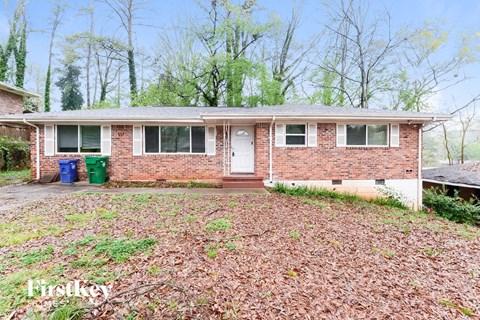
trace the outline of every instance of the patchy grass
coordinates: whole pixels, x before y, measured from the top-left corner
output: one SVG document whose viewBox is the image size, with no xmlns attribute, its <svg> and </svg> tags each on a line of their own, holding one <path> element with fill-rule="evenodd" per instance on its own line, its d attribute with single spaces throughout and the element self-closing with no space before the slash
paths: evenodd
<svg viewBox="0 0 480 320">
<path fill-rule="evenodd" d="M 25 169 L 27 170 L 11 171 L 0 171 L 0 187 L 6 186 L 7 185 L 20 183 L 25 182 L 27 182 L 31 180 L 30 169 Z"/>
<path fill-rule="evenodd" d="M 226 218 L 220 218 L 214 220 L 210 222 L 206 225 L 205 230 L 209 232 L 213 232 L 226 231 L 231 229 L 232 225 L 230 220 Z"/>
<path fill-rule="evenodd" d="M 13 251 L 7 254 L 3 257 L 8 260 L 10 264 L 18 264 L 23 266 L 27 266 L 43 261 L 47 260 L 51 257 L 53 253 L 53 249 L 50 245 L 42 249 L 36 249 L 28 251 Z"/>
<path fill-rule="evenodd" d="M 117 240 L 110 239 L 99 241 L 95 246 L 94 251 L 95 255 L 102 255 L 119 263 L 128 260 L 130 256 L 149 249 L 155 244 L 155 240 L 150 238 L 134 240 L 121 239 Z"/>
</svg>

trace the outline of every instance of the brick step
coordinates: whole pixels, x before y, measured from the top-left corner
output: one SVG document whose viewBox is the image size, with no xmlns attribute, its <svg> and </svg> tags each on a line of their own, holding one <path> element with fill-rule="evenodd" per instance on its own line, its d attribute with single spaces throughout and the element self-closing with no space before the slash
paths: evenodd
<svg viewBox="0 0 480 320">
<path fill-rule="evenodd" d="M 223 184 L 223 188 L 264 188 L 264 184 L 263 181 L 259 180 L 261 181 L 224 181 Z"/>
<path fill-rule="evenodd" d="M 221 179 L 225 182 L 226 181 L 263 181 L 263 178 L 259 176 L 251 175 L 233 175 L 231 176 L 225 176 Z"/>
</svg>

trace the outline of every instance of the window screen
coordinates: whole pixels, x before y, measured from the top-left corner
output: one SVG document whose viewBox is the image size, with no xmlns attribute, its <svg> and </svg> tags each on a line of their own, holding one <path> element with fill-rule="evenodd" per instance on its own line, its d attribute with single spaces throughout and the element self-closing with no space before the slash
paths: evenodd
<svg viewBox="0 0 480 320">
<path fill-rule="evenodd" d="M 159 144 L 159 127 L 157 126 L 146 126 L 145 129 L 145 152 L 148 153 L 158 153 L 160 149 Z"/>
<path fill-rule="evenodd" d="M 161 153 L 190 153 L 190 127 L 184 126 L 166 126 L 161 128 Z"/>
<path fill-rule="evenodd" d="M 57 152 L 66 152 L 64 153 L 73 152 L 78 152 L 78 126 L 64 125 L 57 125 Z"/>
<path fill-rule="evenodd" d="M 366 125 L 347 125 L 347 145 L 366 145 Z"/>
<path fill-rule="evenodd" d="M 286 133 L 285 137 L 286 145 L 305 145 L 306 143 L 306 125 L 300 124 L 287 124 L 286 127 Z"/>
<path fill-rule="evenodd" d="M 197 126 L 199 127 L 191 127 L 192 148 L 192 153 L 205 153 L 205 127 L 201 126 Z"/>
<path fill-rule="evenodd" d="M 386 125 L 368 125 L 368 145 L 375 145 L 384 146 L 388 144 L 388 126 Z"/>
<path fill-rule="evenodd" d="M 101 139 L 100 126 L 80 126 L 81 138 L 81 145 L 80 152 L 84 152 L 99 153 L 101 150 Z"/>
</svg>

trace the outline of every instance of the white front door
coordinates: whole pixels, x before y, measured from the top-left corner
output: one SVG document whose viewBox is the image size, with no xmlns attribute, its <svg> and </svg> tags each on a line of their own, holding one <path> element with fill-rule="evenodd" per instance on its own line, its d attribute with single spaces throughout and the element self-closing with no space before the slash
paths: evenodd
<svg viewBox="0 0 480 320">
<path fill-rule="evenodd" d="M 246 126 L 235 126 L 231 128 L 231 150 L 231 173 L 254 173 L 254 127 Z"/>
</svg>

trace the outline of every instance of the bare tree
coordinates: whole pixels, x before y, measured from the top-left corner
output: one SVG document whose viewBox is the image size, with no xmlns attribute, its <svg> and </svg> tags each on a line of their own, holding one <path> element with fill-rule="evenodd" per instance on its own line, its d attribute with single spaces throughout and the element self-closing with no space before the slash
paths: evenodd
<svg viewBox="0 0 480 320">
<path fill-rule="evenodd" d="M 406 38 L 396 38 L 391 32 L 391 17 L 387 10 L 383 15 L 369 21 L 368 8 L 364 0 L 342 0 L 338 6 L 333 9 L 332 22 L 325 27 L 330 31 L 333 40 L 329 51 L 333 53 L 332 59 L 326 59 L 325 63 L 319 66 L 324 70 L 336 74 L 340 80 L 340 84 L 333 88 L 339 91 L 345 95 L 353 107 L 368 108 L 370 99 L 378 92 L 385 90 L 386 80 L 381 78 L 387 73 L 388 61 L 392 53 Z M 350 82 L 354 87 L 352 91 L 346 82 Z"/>
<path fill-rule="evenodd" d="M 54 43 L 57 30 L 64 16 L 66 9 L 66 4 L 61 0 L 57 0 L 59 1 L 54 2 L 54 6 L 52 10 L 50 38 L 49 53 L 47 73 L 45 84 L 44 99 L 44 107 L 46 112 L 50 112 L 50 95 L 51 73 L 51 69 L 53 53 Z"/>
<path fill-rule="evenodd" d="M 286 24 L 285 28 L 272 28 L 273 33 L 271 37 L 273 41 L 272 52 L 268 54 L 267 59 L 270 60 L 272 71 L 272 79 L 277 82 L 279 92 L 275 95 L 279 98 L 272 102 L 275 104 L 283 104 L 286 99 L 287 93 L 295 84 L 298 79 L 304 76 L 310 65 L 305 61 L 308 56 L 318 44 L 321 37 L 320 33 L 304 44 L 300 44 L 295 41 L 298 32 L 301 25 L 301 20 L 305 1 L 300 1 L 297 5 L 292 8 L 291 14 Z"/>
<path fill-rule="evenodd" d="M 117 81 L 121 81 L 119 74 L 123 65 L 127 60 L 123 53 L 125 52 L 125 47 L 119 42 L 114 39 L 106 37 L 94 37 L 93 48 L 95 57 L 97 77 L 100 88 L 100 92 L 99 101 L 102 102 L 106 101 L 107 95 L 111 90 L 111 85 Z"/>
<path fill-rule="evenodd" d="M 398 55 L 398 72 L 398 76 L 392 80 L 391 91 L 392 97 L 392 101 L 391 105 L 392 109 L 398 109 L 414 111 L 421 111 L 430 108 L 429 99 L 433 96 L 464 81 L 468 80 L 468 76 L 462 73 L 462 68 L 476 61 L 475 57 L 465 53 L 474 50 L 467 50 L 473 45 L 469 40 L 467 36 L 463 38 L 459 47 L 454 55 L 447 59 L 442 56 L 442 49 L 447 46 L 448 36 L 447 31 L 443 30 L 435 22 L 427 21 L 410 36 L 409 35 Z"/>
<path fill-rule="evenodd" d="M 133 42 L 134 30 L 133 32 L 134 21 L 137 17 L 136 15 L 138 11 L 143 3 L 135 0 L 101 0 L 105 3 L 112 9 L 118 20 L 121 26 L 125 30 L 127 37 L 127 50 L 129 75 L 130 89 L 130 95 L 133 102 L 138 93 L 137 86 L 136 72 L 134 47 Z"/>
</svg>

